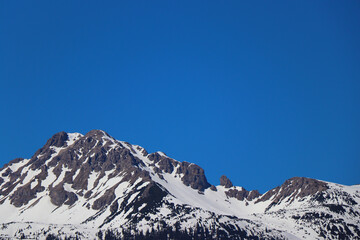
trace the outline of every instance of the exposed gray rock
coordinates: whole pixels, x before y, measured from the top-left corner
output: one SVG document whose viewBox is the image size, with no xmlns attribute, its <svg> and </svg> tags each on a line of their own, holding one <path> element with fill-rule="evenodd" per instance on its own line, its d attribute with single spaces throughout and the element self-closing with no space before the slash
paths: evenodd
<svg viewBox="0 0 360 240">
<path fill-rule="evenodd" d="M 71 192 L 67 192 L 67 200 L 63 203 L 66 205 L 73 205 L 78 199 L 77 195 L 75 193 Z"/>
<path fill-rule="evenodd" d="M 213 191 L 217 191 L 217 190 L 216 186 L 212 185 L 211 185 L 210 189 Z"/>
<path fill-rule="evenodd" d="M 39 184 L 39 182 L 32 190 L 31 187 L 31 183 L 29 183 L 25 185 L 18 188 L 17 189 L 11 196 L 10 199 L 12 204 L 17 207 L 21 207 L 22 205 L 26 204 L 32 199 L 36 197 L 36 193 L 40 192 L 45 190 L 46 189 Z"/>
<path fill-rule="evenodd" d="M 158 162 L 158 165 L 161 170 L 167 173 L 172 173 L 174 169 L 174 165 L 176 165 L 176 162 L 173 160 L 169 158 L 164 158 Z"/>
<path fill-rule="evenodd" d="M 90 196 L 91 196 L 93 192 L 90 190 L 89 192 L 88 190 L 84 196 L 86 198 L 90 198 Z"/>
<path fill-rule="evenodd" d="M 40 180 L 40 183 L 43 179 L 44 181 L 48 175 L 48 167 L 45 165 L 44 165 L 40 167 L 41 170 L 40 174 L 36 175 L 35 178 L 36 179 Z"/>
<path fill-rule="evenodd" d="M 12 172 L 13 171 L 9 168 L 7 168 L 5 172 L 2 173 L 2 177 L 6 177 L 10 175 Z"/>
<path fill-rule="evenodd" d="M 207 181 L 204 171 L 202 168 L 195 164 L 191 164 L 187 162 L 181 162 L 177 172 L 179 174 L 184 174 L 183 178 L 182 176 L 182 181 L 186 186 L 190 186 L 194 189 L 196 189 L 202 191 L 211 186 Z"/>
<path fill-rule="evenodd" d="M 229 188 L 233 186 L 232 182 L 224 175 L 222 175 L 220 179 L 220 185 L 224 186 L 225 188 Z"/>
<path fill-rule="evenodd" d="M 54 146 L 57 147 L 61 147 L 65 146 L 65 144 L 68 139 L 68 134 L 65 132 L 59 132 L 52 136 L 47 142 L 44 147 Z"/>
<path fill-rule="evenodd" d="M 85 165 L 81 166 L 79 173 L 73 181 L 74 182 L 72 186 L 74 189 L 81 190 L 79 189 L 87 190 L 91 190 L 89 189 L 88 188 L 88 179 L 90 174 L 90 170 L 91 170 L 89 165 Z"/>
<path fill-rule="evenodd" d="M 0 167 L 0 171 L 1 171 L 9 166 L 13 164 L 18 163 L 23 160 L 25 159 L 22 158 L 16 158 L 12 160 L 8 163 L 4 164 L 4 165 L 1 169 Z"/>
<path fill-rule="evenodd" d="M 141 151 L 142 155 L 145 156 L 150 155 L 148 153 L 144 148 L 137 146 L 137 150 Z"/>
<path fill-rule="evenodd" d="M 257 202 L 264 201 L 268 200 L 274 196 L 273 204 L 275 204 L 287 197 L 291 196 L 291 202 L 296 198 L 302 198 L 307 196 L 316 194 L 316 193 L 324 191 L 328 189 L 327 183 L 313 179 L 302 177 L 293 177 L 293 178 L 286 180 L 282 185 L 271 190 L 264 194 Z"/>
<path fill-rule="evenodd" d="M 116 201 L 115 201 L 111 204 L 110 208 L 110 212 L 113 214 L 118 210 L 119 206 L 118 202 Z"/>
<path fill-rule="evenodd" d="M 67 147 L 66 142 L 68 139 L 68 134 L 65 132 L 59 132 L 52 136 L 41 149 L 38 150 L 32 157 L 30 161 L 27 165 L 30 165 L 32 170 L 34 170 L 42 166 L 46 160 L 48 160 L 51 156 L 55 152 L 52 147 Z"/>
<path fill-rule="evenodd" d="M 71 205 L 75 203 L 78 199 L 77 195 L 75 193 L 66 191 L 62 183 L 50 188 L 50 193 L 49 195 L 52 203 L 57 206 L 61 206 L 63 204 L 67 205 Z"/>
<path fill-rule="evenodd" d="M 260 196 L 260 193 L 256 190 L 251 191 L 247 191 L 247 190 L 243 188 L 240 190 L 233 188 L 225 192 L 225 193 L 227 196 L 235 198 L 241 201 L 245 200 L 249 200 L 250 201 Z"/>
<path fill-rule="evenodd" d="M 159 167 L 154 167 L 154 171 L 160 176 L 163 172 L 167 173 L 171 173 L 174 171 L 175 167 L 179 166 L 179 167 L 176 173 L 179 174 L 183 174 L 182 180 L 185 185 L 197 190 L 203 191 L 207 188 L 211 186 L 207 181 L 206 177 L 202 168 L 195 164 L 191 164 L 187 162 L 182 162 L 180 163 L 170 158 L 165 155 L 160 154 L 156 152 L 157 153 L 152 153 L 147 156 L 153 163 Z"/>
<path fill-rule="evenodd" d="M 99 198 L 93 203 L 92 207 L 94 210 L 98 210 L 108 205 L 110 205 L 115 198 L 116 197 L 114 192 L 117 186 L 116 184 L 116 186 L 110 189 L 106 190 L 106 191 L 103 196 Z"/>
<path fill-rule="evenodd" d="M 10 193 L 21 183 L 22 183 L 27 174 L 26 172 L 23 174 L 21 174 L 23 167 L 22 167 L 17 170 L 18 171 L 12 172 L 10 168 L 8 168 L 4 171 L 8 174 L 5 174 L 10 180 L 3 184 L 0 188 L 0 195 L 6 196 Z"/>
<path fill-rule="evenodd" d="M 154 153 L 149 154 L 148 158 L 152 161 L 154 161 L 154 163 L 156 163 L 165 158 L 165 157 L 156 152 Z"/>
<path fill-rule="evenodd" d="M 248 200 L 250 201 L 257 198 L 262 195 L 257 191 L 259 190 L 253 190 L 251 191 L 250 191 L 247 197 L 247 201 Z"/>
</svg>

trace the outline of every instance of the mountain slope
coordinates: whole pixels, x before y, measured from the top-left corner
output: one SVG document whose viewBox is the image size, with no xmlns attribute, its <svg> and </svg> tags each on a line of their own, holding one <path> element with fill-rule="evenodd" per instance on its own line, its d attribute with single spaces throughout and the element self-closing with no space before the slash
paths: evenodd
<svg viewBox="0 0 360 240">
<path fill-rule="evenodd" d="M 56 134 L 30 159 L 15 159 L 0 169 L 0 238 L 24 237 L 43 238 L 52 236 L 63 237 L 77 236 L 84 239 L 105 238 L 132 238 L 133 236 L 159 239 L 196 237 L 200 239 L 307 239 L 323 238 L 330 239 L 360 239 L 360 185 L 345 186 L 312 179 L 296 177 L 288 180 L 282 185 L 262 194 L 256 191 L 248 191 L 241 187 L 234 186 L 226 176 L 221 177 L 219 186 L 214 186 L 208 183 L 203 169 L 195 164 L 177 161 L 160 152 L 149 154 L 146 150 L 139 146 L 116 140 L 101 130 L 93 130 L 86 134 L 60 132 Z"/>
</svg>

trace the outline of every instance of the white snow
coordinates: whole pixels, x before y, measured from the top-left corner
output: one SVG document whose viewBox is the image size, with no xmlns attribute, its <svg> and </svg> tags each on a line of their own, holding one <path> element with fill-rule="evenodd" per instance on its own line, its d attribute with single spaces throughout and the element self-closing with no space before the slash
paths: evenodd
<svg viewBox="0 0 360 240">
<path fill-rule="evenodd" d="M 140 211 L 148 204 L 144 203 L 137 209 Z"/>
<path fill-rule="evenodd" d="M 62 182 L 64 178 L 67 171 L 71 171 L 71 170 L 65 167 L 62 167 L 61 173 L 53 183 L 52 185 L 53 187 L 57 186 L 60 182 Z"/>
<path fill-rule="evenodd" d="M 41 185 L 46 188 L 52 183 L 56 180 L 56 176 L 53 172 L 54 167 L 50 167 L 52 168 L 49 168 L 47 172 L 48 172 L 48 175 L 46 179 L 41 182 Z M 53 186 L 55 186 L 54 184 Z"/>
<path fill-rule="evenodd" d="M 73 180 L 76 179 L 76 178 L 80 172 L 80 167 L 75 173 L 72 178 Z"/>
<path fill-rule="evenodd" d="M 75 143 L 78 139 L 82 137 L 83 135 L 79 133 L 68 133 L 67 147 L 68 146 L 70 146 Z"/>
<path fill-rule="evenodd" d="M 16 172 L 19 168 L 27 163 L 30 159 L 24 159 L 22 160 L 17 163 L 16 163 L 9 165 L 9 169 L 10 168 L 12 172 Z"/>
<path fill-rule="evenodd" d="M 167 156 L 164 152 L 158 151 L 157 152 L 158 154 L 164 157 L 168 157 Z"/>
<path fill-rule="evenodd" d="M 26 170 L 25 170 L 27 174 L 24 180 L 23 181 L 23 185 L 29 182 L 37 175 L 42 171 L 39 169 L 33 170 L 29 169 L 31 170 L 28 170 L 29 167 L 26 167 Z"/>
<path fill-rule="evenodd" d="M 93 189 L 94 185 L 94 184 L 96 180 L 100 174 L 100 172 L 91 172 L 91 173 L 88 179 L 88 184 L 87 189 L 89 190 Z"/>
<path fill-rule="evenodd" d="M 38 183 L 38 181 L 32 181 L 30 187 L 32 190 Z"/>
<path fill-rule="evenodd" d="M 72 185 L 68 183 L 64 183 L 64 190 L 68 192 L 76 192 L 76 190 L 75 190 L 70 186 Z"/>
</svg>

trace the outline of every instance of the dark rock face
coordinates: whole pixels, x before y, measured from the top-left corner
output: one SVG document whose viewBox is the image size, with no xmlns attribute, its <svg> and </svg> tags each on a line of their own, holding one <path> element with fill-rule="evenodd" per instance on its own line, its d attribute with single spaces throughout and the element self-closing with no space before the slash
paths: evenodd
<svg viewBox="0 0 360 240">
<path fill-rule="evenodd" d="M 91 169 L 89 165 L 85 165 L 81 166 L 79 173 L 75 178 L 73 181 L 73 183 L 72 187 L 77 190 L 89 190 L 87 189 L 88 185 L 88 180 L 90 173 L 90 171 Z"/>
<path fill-rule="evenodd" d="M 6 164 L 1 168 L 0 167 L 0 171 L 1 171 L 6 168 L 10 165 L 13 164 L 18 163 L 23 160 L 25 159 L 22 158 L 16 158 L 10 161 L 10 162 Z"/>
<path fill-rule="evenodd" d="M 241 201 L 243 201 L 246 197 L 248 193 L 245 189 L 240 190 L 240 191 L 236 189 L 231 189 L 226 192 L 227 197 L 228 196 L 231 197 L 236 198 Z"/>
<path fill-rule="evenodd" d="M 257 191 L 259 190 L 253 190 L 251 191 L 250 191 L 247 197 L 247 201 L 248 200 L 250 201 L 257 198 L 262 195 Z"/>
<path fill-rule="evenodd" d="M 65 132 L 59 132 L 54 135 L 48 140 L 44 146 L 35 153 L 28 164 L 31 165 L 31 169 L 35 170 L 36 169 L 42 166 L 46 160 L 50 158 L 53 153 L 55 153 L 55 152 L 52 147 L 64 147 L 66 146 L 66 142 L 68 139 L 68 134 Z"/>
<path fill-rule="evenodd" d="M 116 197 L 114 191 L 117 186 L 107 190 L 103 196 L 97 199 L 94 203 L 92 207 L 94 210 L 98 210 L 106 206 L 111 204 L 115 198 Z"/>
<path fill-rule="evenodd" d="M 111 204 L 110 209 L 111 214 L 113 214 L 119 209 L 119 205 L 117 201 L 115 201 Z"/>
<path fill-rule="evenodd" d="M 222 175 L 220 179 L 220 185 L 226 187 L 224 188 L 229 188 L 233 186 L 232 182 L 224 175 Z"/>
<path fill-rule="evenodd" d="M 12 171 L 9 167 L 2 175 L 2 177 L 6 177 L 10 175 L 12 172 Z"/>
<path fill-rule="evenodd" d="M 68 139 L 68 134 L 65 132 L 59 132 L 54 135 L 49 139 L 44 147 L 54 146 L 56 147 L 60 147 L 64 146 L 66 142 Z"/>
<path fill-rule="evenodd" d="M 302 177 L 296 177 L 286 180 L 282 186 L 285 190 L 284 195 L 288 196 L 292 193 L 297 189 L 301 189 L 301 192 L 296 195 L 301 198 L 307 196 L 312 195 L 318 192 L 321 192 L 328 189 L 328 187 L 326 183 L 313 179 Z"/>
<path fill-rule="evenodd" d="M 160 169 L 165 172 L 168 173 L 172 173 L 174 169 L 174 162 L 170 160 L 172 160 L 173 159 L 165 158 L 161 160 L 158 164 Z"/>
<path fill-rule="evenodd" d="M 204 171 L 202 168 L 195 164 L 191 164 L 187 162 L 182 162 L 180 163 L 172 159 L 158 153 L 153 153 L 149 155 L 148 154 L 148 158 L 158 165 L 158 169 L 155 168 L 155 171 L 158 173 L 160 178 L 162 178 L 160 172 L 171 173 L 174 171 L 175 167 L 179 167 L 176 173 L 179 174 L 183 174 L 182 181 L 186 186 L 189 186 L 196 190 L 203 191 L 207 188 L 211 186 L 207 181 Z"/>
<path fill-rule="evenodd" d="M 31 184 L 29 183 L 19 188 L 18 188 L 10 198 L 12 204 L 17 207 L 21 207 L 22 205 L 26 204 L 32 199 L 36 197 L 36 193 L 40 192 L 45 190 L 46 189 L 38 184 L 32 189 L 31 188 Z"/>
<path fill-rule="evenodd" d="M 56 187 L 51 189 L 49 194 L 51 199 L 51 201 L 54 205 L 59 206 L 61 206 L 67 199 L 66 193 L 67 193 L 64 189 L 62 185 L 57 185 Z"/>
<path fill-rule="evenodd" d="M 291 196 L 292 202 L 296 198 L 302 198 L 307 196 L 316 194 L 316 193 L 324 191 L 328 189 L 328 187 L 326 183 L 313 179 L 302 177 L 295 177 L 285 181 L 282 185 L 271 190 L 264 194 L 257 202 L 265 201 L 275 196 L 273 203 L 275 204 L 279 202 L 283 199 L 287 197 Z"/>
<path fill-rule="evenodd" d="M 211 186 L 207 181 L 206 177 L 204 173 L 204 170 L 197 165 L 195 164 L 191 164 L 187 162 L 182 162 L 179 167 L 177 173 L 180 174 L 185 174 L 182 178 L 183 183 L 187 186 L 191 186 L 194 189 L 196 189 L 200 191 L 204 191 L 207 188 Z"/>
<path fill-rule="evenodd" d="M 71 192 L 67 192 L 67 200 L 63 203 L 66 205 L 70 205 L 70 206 L 74 204 L 78 199 L 77 195 L 75 193 Z"/>
<path fill-rule="evenodd" d="M 176 161 L 172 159 L 167 157 L 168 156 L 160 155 L 160 154 L 156 152 L 157 153 L 152 153 L 148 155 L 148 158 L 155 163 L 151 164 L 153 165 L 155 173 L 159 176 L 160 179 L 164 179 L 162 173 L 171 173 L 173 172 L 175 167 L 179 165 L 180 164 Z"/>
<path fill-rule="evenodd" d="M 149 154 L 148 158 L 155 163 L 156 163 L 165 158 L 165 157 L 156 152 L 157 153 L 153 153 Z"/>
<path fill-rule="evenodd" d="M 250 201 L 260 196 L 260 194 L 257 190 L 249 191 L 245 190 L 247 189 L 242 188 L 241 190 L 235 189 L 230 189 L 226 192 L 225 193 L 227 196 L 235 198 L 241 201 L 245 200 L 249 200 Z"/>
<path fill-rule="evenodd" d="M 50 189 L 50 194 L 51 201 L 54 205 L 59 206 L 63 205 L 61 204 L 71 205 L 77 200 L 77 196 L 74 193 L 65 191 L 63 185 L 59 184 L 53 188 Z"/>
<path fill-rule="evenodd" d="M 230 188 L 229 190 L 224 193 L 229 197 L 235 198 L 241 201 L 248 200 L 250 201 L 254 199 L 259 197 L 261 195 L 257 190 L 249 191 L 243 188 L 241 190 L 235 189 L 237 188 L 232 188 L 233 186 L 232 182 L 224 175 L 222 175 L 220 179 L 220 185 L 224 186 L 226 188 Z"/>
</svg>

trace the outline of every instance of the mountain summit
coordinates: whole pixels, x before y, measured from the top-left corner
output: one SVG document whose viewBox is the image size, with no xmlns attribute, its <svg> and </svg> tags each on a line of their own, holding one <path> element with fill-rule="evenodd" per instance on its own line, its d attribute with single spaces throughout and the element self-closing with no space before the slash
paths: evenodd
<svg viewBox="0 0 360 240">
<path fill-rule="evenodd" d="M 22 238 L 57 239 L 73 238 L 84 239 L 360 239 L 360 185 L 347 186 L 301 177 L 295 177 L 285 181 L 282 185 L 262 194 L 255 190 L 249 191 L 242 187 L 236 186 L 224 175 L 220 178 L 220 186 L 211 185 L 207 180 L 203 169 L 196 164 L 174 160 L 161 152 L 149 153 L 142 147 L 117 140 L 102 130 L 92 130 L 86 134 L 61 132 L 56 134 L 29 159 L 14 159 L 0 169 L 0 239 Z"/>
</svg>

